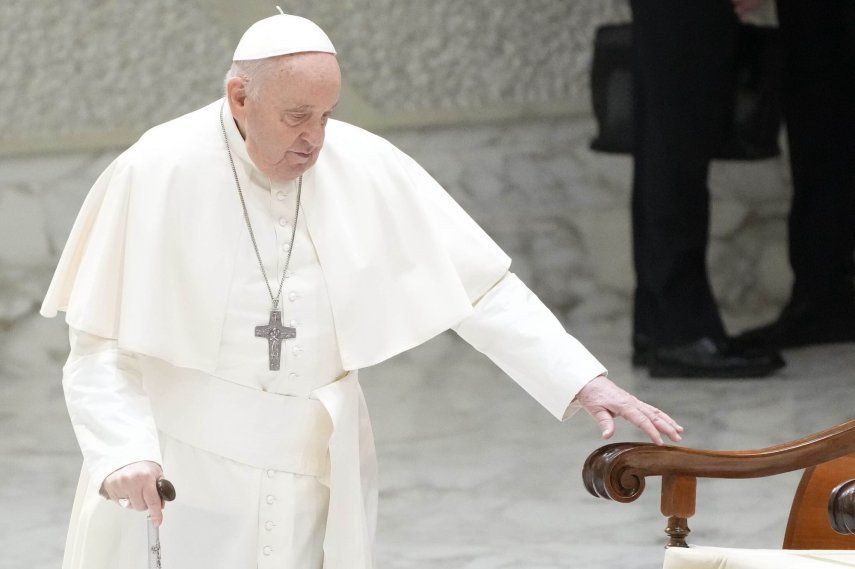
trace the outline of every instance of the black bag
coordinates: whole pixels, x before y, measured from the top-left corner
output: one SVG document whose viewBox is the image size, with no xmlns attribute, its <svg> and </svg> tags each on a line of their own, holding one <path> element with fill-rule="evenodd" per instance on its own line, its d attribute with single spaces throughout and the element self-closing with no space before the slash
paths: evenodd
<svg viewBox="0 0 855 569">
<path fill-rule="evenodd" d="M 720 159 L 751 160 L 770 158 L 780 155 L 778 139 L 781 123 L 780 89 L 782 57 L 777 28 L 740 24 L 738 35 L 735 61 L 736 67 L 733 103 L 728 110 L 729 124 L 721 145 L 712 157 Z M 612 153 L 633 153 L 633 139 L 632 24 L 600 25 L 596 33 L 591 74 L 591 92 L 594 114 L 598 124 L 598 134 L 590 143 L 591 150 Z"/>
</svg>

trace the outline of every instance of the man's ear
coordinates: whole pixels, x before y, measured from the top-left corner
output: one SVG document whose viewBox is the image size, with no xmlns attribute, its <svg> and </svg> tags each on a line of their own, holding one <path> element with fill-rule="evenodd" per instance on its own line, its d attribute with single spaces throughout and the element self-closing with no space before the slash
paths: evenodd
<svg viewBox="0 0 855 569">
<path fill-rule="evenodd" d="M 233 116 L 240 121 L 245 113 L 246 97 L 246 79 L 239 76 L 230 78 L 226 85 L 226 91 L 228 103 Z"/>
</svg>

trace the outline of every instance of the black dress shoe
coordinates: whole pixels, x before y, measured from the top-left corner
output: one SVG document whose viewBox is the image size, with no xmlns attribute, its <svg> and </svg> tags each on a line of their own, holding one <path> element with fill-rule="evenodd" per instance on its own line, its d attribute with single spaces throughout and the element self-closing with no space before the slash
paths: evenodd
<svg viewBox="0 0 855 569">
<path fill-rule="evenodd" d="M 648 364 L 650 377 L 655 378 L 681 377 L 686 378 L 742 378 L 766 376 L 786 365 L 783 359 L 777 352 L 767 350 L 744 350 L 732 347 L 727 341 L 706 337 L 695 341 L 674 346 L 652 348 L 649 353 Z"/>
<path fill-rule="evenodd" d="M 782 312 L 777 320 L 767 325 L 746 331 L 734 338 L 734 345 L 741 349 L 758 348 L 788 348 L 827 343 L 855 342 L 855 303 L 844 303 L 829 307 L 821 307 L 811 303 L 791 303 Z"/>
</svg>

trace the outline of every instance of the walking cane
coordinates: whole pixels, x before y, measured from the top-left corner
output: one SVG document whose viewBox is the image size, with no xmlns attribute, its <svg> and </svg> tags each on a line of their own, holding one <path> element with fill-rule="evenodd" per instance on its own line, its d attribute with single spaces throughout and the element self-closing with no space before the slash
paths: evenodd
<svg viewBox="0 0 855 569">
<path fill-rule="evenodd" d="M 148 565 L 149 569 L 162 569 L 161 560 L 161 552 L 159 534 L 159 528 L 154 525 L 148 512 L 146 516 L 147 522 L 148 546 Z M 159 495 L 162 501 L 171 501 L 175 499 L 176 493 L 173 484 L 165 478 L 161 478 L 156 481 L 156 487 Z M 102 486 L 99 492 L 105 499 L 108 498 Z"/>
<path fill-rule="evenodd" d="M 162 569 L 161 560 L 161 552 L 159 534 L 159 528 L 155 526 L 151 519 L 150 514 L 147 514 L 148 551 L 149 569 Z M 176 495 L 173 484 L 164 478 L 159 478 L 156 483 L 157 490 L 161 500 L 170 501 L 174 500 Z"/>
</svg>

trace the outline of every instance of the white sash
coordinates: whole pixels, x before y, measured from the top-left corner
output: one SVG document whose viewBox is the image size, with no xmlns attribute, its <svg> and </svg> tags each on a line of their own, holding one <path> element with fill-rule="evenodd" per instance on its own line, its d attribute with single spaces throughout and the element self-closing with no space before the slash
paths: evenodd
<svg viewBox="0 0 855 569">
<path fill-rule="evenodd" d="M 193 369 L 174 367 L 161 360 L 141 357 L 142 374 L 157 428 L 175 438 L 190 445 L 257 468 L 282 470 L 299 474 L 322 477 L 328 469 L 327 447 L 333 424 L 323 404 L 316 399 L 283 395 L 249 387 Z"/>
<path fill-rule="evenodd" d="M 158 429 L 191 445 L 258 468 L 270 468 L 315 476 L 330 489 L 329 507 L 324 544 L 324 569 L 371 569 L 373 565 L 373 546 L 376 527 L 378 491 L 375 445 L 367 408 L 356 370 L 312 392 L 309 398 L 289 396 L 259 390 L 222 379 L 194 369 L 173 367 L 155 358 L 141 358 L 141 369 Z"/>
</svg>

